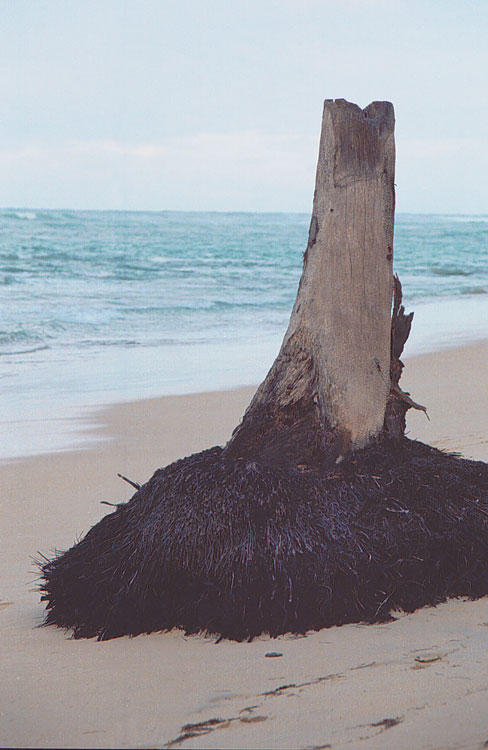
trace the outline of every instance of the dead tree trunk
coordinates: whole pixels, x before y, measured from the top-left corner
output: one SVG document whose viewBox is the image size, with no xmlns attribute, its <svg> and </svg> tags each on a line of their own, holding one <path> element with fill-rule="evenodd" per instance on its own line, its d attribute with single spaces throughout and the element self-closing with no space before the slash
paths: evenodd
<svg viewBox="0 0 488 750">
<path fill-rule="evenodd" d="M 391 309 L 393 284 L 392 261 L 394 214 L 394 110 L 390 102 L 374 102 L 364 109 L 343 99 L 325 101 L 310 232 L 298 294 L 280 352 L 225 449 L 228 456 L 258 457 L 261 462 L 313 465 L 340 461 L 349 451 L 364 447 L 382 431 L 390 388 Z"/>
</svg>

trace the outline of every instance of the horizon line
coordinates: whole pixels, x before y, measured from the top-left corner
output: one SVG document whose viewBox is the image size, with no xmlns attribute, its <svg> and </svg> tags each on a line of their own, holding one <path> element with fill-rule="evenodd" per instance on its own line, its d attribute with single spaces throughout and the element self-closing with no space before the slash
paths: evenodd
<svg viewBox="0 0 488 750">
<path fill-rule="evenodd" d="M 288 215 L 292 214 L 310 216 L 312 211 L 296 210 L 256 210 L 234 209 L 186 209 L 164 208 L 157 209 L 151 208 L 88 208 L 60 207 L 52 208 L 36 206 L 0 206 L 0 211 L 64 212 L 97 213 L 198 213 L 221 214 L 258 214 L 262 215 L 277 214 Z M 402 211 L 396 211 L 394 215 L 447 216 L 488 216 L 488 211 L 486 213 L 474 212 L 476 213 L 456 212 L 450 211 L 446 212 L 440 211 L 413 211 L 404 210 Z"/>
</svg>

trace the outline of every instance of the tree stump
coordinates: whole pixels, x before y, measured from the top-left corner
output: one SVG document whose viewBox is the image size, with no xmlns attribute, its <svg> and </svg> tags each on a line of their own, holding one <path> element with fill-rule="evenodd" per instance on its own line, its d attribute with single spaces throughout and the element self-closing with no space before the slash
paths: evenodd
<svg viewBox="0 0 488 750">
<path fill-rule="evenodd" d="M 388 102 L 374 102 L 364 109 L 342 100 L 325 100 L 312 215 L 302 277 L 289 325 L 278 357 L 226 448 L 229 455 L 259 455 L 261 460 L 309 465 L 322 461 L 340 461 L 349 451 L 364 447 L 382 431 L 390 388 L 391 311 L 393 284 L 394 169 L 395 155 L 393 106 Z"/>
<path fill-rule="evenodd" d="M 72 549 L 40 563 L 42 599 L 47 602 L 46 623 L 73 630 L 75 637 L 109 638 L 180 627 L 188 633 L 204 631 L 239 640 L 263 633 L 303 632 L 345 622 L 385 620 L 397 608 L 408 611 L 455 596 L 479 597 L 488 593 L 488 465 L 461 459 L 404 437 L 407 408 L 421 408 L 398 386 L 403 366 L 400 358 L 413 321 L 401 305 L 401 284 L 392 273 L 394 201 L 394 112 L 390 102 L 374 102 L 364 109 L 341 99 L 325 101 L 312 217 L 302 276 L 287 332 L 275 362 L 226 446 L 212 448 L 158 470 L 130 499 L 103 518 Z"/>
</svg>

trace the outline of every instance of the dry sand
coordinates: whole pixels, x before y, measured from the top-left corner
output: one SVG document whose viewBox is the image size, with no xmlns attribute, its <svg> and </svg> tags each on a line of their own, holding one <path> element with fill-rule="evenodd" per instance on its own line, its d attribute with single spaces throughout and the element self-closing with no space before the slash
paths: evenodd
<svg viewBox="0 0 488 750">
<path fill-rule="evenodd" d="M 117 639 L 109 642 L 75 641 L 59 630 L 34 627 L 43 620 L 30 555 L 66 547 L 110 510 L 98 501 L 119 502 L 131 496 L 130 487 L 115 476 L 118 470 L 142 482 L 159 466 L 197 450 L 224 442 L 247 404 L 253 389 L 243 388 L 235 391 L 149 400 L 110 407 L 99 414 L 99 436 L 111 438 L 87 450 L 39 456 L 1 466 L 0 526 L 2 531 L 0 595 L 0 746 L 22 747 L 355 748 L 373 749 L 482 748 L 488 740 L 488 599 L 473 602 L 451 601 L 436 608 L 427 608 L 386 625 L 351 625 L 320 631 L 301 638 L 257 639 L 252 644 L 220 643 L 205 637 L 186 637 L 180 632 Z M 409 435 L 488 462 L 488 343 L 409 359 L 402 383 L 416 400 L 429 406 L 430 423 L 422 413 L 409 413 Z M 280 657 L 265 657 L 268 652 L 280 652 Z"/>
</svg>

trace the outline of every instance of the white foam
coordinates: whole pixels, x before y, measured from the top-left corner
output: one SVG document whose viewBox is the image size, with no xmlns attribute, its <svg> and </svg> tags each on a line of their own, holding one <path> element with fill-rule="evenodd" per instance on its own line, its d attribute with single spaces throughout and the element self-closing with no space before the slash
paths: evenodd
<svg viewBox="0 0 488 750">
<path fill-rule="evenodd" d="M 15 211 L 15 216 L 20 219 L 29 220 L 34 220 L 37 218 L 37 214 L 35 212 L 31 211 Z"/>
</svg>

